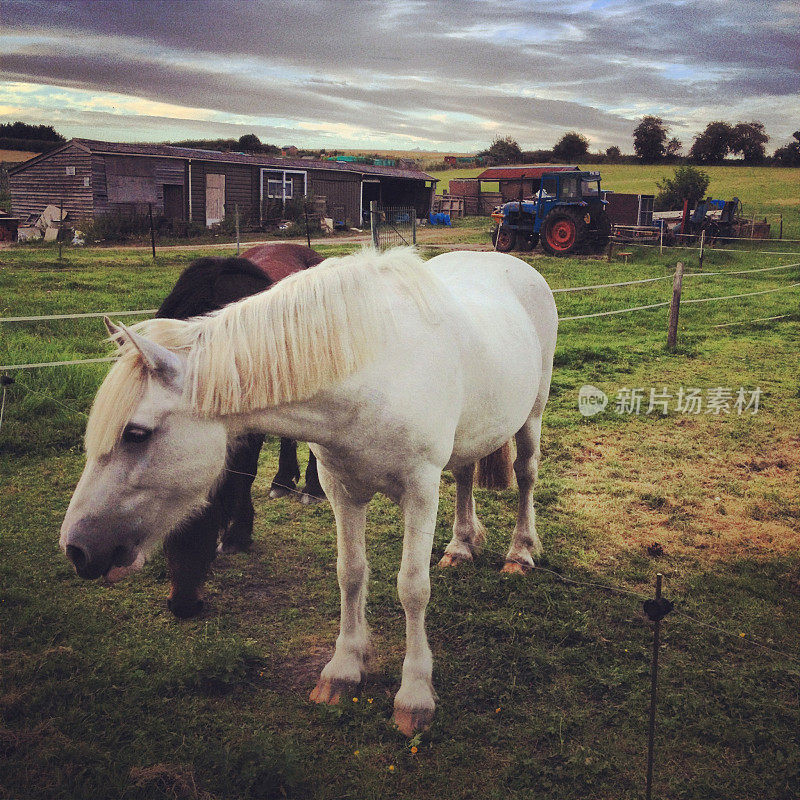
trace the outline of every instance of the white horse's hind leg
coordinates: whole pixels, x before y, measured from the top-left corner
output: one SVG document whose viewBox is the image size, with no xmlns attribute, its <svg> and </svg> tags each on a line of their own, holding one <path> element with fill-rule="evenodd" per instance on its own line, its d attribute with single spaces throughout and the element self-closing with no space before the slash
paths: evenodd
<svg viewBox="0 0 800 800">
<path fill-rule="evenodd" d="M 453 529 L 453 536 L 439 564 L 440 567 L 452 566 L 462 562 L 471 560 L 486 537 L 486 530 L 477 518 L 473 494 L 473 487 L 475 468 L 475 463 L 453 470 L 456 483 L 456 496 L 455 519 Z"/>
<path fill-rule="evenodd" d="M 431 471 L 407 490 L 402 500 L 405 527 L 401 566 L 398 576 L 398 593 L 406 615 L 406 654 L 403 665 L 401 685 L 394 702 L 394 721 L 401 732 L 408 736 L 430 724 L 435 708 L 435 695 L 432 684 L 432 656 L 425 629 L 425 610 L 430 597 L 430 560 L 437 513 L 440 475 L 439 471 Z"/>
<path fill-rule="evenodd" d="M 539 402 L 525 424 L 515 436 L 517 448 L 517 457 L 514 463 L 514 468 L 519 489 L 518 514 L 510 548 L 507 554 L 503 572 L 523 573 L 534 566 L 534 558 L 542 553 L 542 545 L 536 530 L 533 497 L 534 486 L 538 476 L 538 469 L 540 458 L 540 444 L 542 420 L 542 406 Z"/>
<path fill-rule="evenodd" d="M 337 573 L 341 596 L 341 611 L 340 630 L 333 657 L 324 668 L 310 698 L 313 702 L 335 704 L 344 690 L 351 691 L 363 678 L 370 649 L 368 628 L 365 617 L 368 570 L 365 545 L 366 503 L 355 503 L 347 495 L 339 482 L 334 479 L 319 465 L 320 480 L 333 508 L 337 526 Z"/>
</svg>

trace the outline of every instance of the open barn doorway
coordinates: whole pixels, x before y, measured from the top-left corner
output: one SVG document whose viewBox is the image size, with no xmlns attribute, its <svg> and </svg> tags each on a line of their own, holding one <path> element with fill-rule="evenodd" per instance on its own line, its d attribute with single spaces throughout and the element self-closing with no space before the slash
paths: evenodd
<svg viewBox="0 0 800 800">
<path fill-rule="evenodd" d="M 363 179 L 362 184 L 361 217 L 361 225 L 369 225 L 369 218 L 370 202 L 373 201 L 381 202 L 381 185 L 379 180 Z"/>
</svg>

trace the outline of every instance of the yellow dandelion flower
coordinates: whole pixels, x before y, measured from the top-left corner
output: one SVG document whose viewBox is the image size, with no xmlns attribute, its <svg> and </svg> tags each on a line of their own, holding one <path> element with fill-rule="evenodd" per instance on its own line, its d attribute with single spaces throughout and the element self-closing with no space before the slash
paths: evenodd
<svg viewBox="0 0 800 800">
<path fill-rule="evenodd" d="M 412 746 L 410 750 L 410 751 L 412 754 L 416 754 L 418 752 L 418 748 L 416 746 Z"/>
<path fill-rule="evenodd" d="M 500 713 L 501 709 L 501 707 L 497 707 L 499 708 L 496 708 L 495 713 Z"/>
<path fill-rule="evenodd" d="M 373 698 L 368 698 L 367 701 L 370 704 L 374 703 L 373 702 Z"/>
<path fill-rule="evenodd" d="M 746 637 L 746 633 L 744 632 L 740 632 L 739 636 L 743 638 Z"/>
<path fill-rule="evenodd" d="M 388 769 L 391 773 L 392 772 L 395 770 L 395 766 L 393 765 L 389 765 Z"/>
<path fill-rule="evenodd" d="M 360 750 L 355 750 L 354 753 L 355 756 L 359 756 L 360 754 Z"/>
<path fill-rule="evenodd" d="M 358 697 L 353 697 L 352 699 L 354 703 L 357 703 L 358 701 Z"/>
</svg>

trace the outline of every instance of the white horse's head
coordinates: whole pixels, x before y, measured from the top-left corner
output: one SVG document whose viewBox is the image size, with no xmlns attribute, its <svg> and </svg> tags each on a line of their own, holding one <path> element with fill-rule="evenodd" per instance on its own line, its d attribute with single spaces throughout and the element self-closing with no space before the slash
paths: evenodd
<svg viewBox="0 0 800 800">
<path fill-rule="evenodd" d="M 98 391 L 87 426 L 87 462 L 62 524 L 60 545 L 80 576 L 91 579 L 107 575 L 115 579 L 143 564 L 145 554 L 174 527 L 201 506 L 225 467 L 227 433 L 221 421 L 194 414 L 182 399 L 186 367 L 185 358 L 123 326 L 115 326 L 106 319 L 106 326 L 123 353 Z"/>
</svg>

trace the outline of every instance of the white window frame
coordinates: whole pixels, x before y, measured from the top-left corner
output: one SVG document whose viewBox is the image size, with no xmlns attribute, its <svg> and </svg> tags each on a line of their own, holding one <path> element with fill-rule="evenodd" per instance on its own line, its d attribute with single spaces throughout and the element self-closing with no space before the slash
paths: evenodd
<svg viewBox="0 0 800 800">
<path fill-rule="evenodd" d="M 260 174 L 260 216 L 263 212 L 263 205 L 265 197 L 269 199 L 280 199 L 284 204 L 287 199 L 292 199 L 294 195 L 293 188 L 293 183 L 291 177 L 287 182 L 287 176 L 301 175 L 303 178 L 303 196 L 307 196 L 308 192 L 308 175 L 306 171 L 298 170 L 283 170 L 266 167 L 262 167 Z M 282 191 L 278 194 L 271 194 L 269 184 L 282 184 Z M 271 173 L 275 175 L 281 175 L 281 178 L 273 177 L 265 177 L 267 173 Z"/>
</svg>

